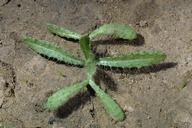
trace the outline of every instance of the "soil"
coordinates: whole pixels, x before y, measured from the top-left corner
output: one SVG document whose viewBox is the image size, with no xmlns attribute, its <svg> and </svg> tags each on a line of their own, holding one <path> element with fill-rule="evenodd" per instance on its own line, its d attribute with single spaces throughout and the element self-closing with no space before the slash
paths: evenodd
<svg viewBox="0 0 192 128">
<path fill-rule="evenodd" d="M 56 128 L 192 128 L 192 35 L 192 0 L 1 0 L 0 3 L 0 127 L 33 128 L 47 128 L 51 127 Z M 120 41 L 105 41 L 98 43 L 95 49 L 97 53 L 103 53 L 112 55 L 123 54 L 133 51 L 144 50 L 156 50 L 165 52 L 168 55 L 166 61 L 162 64 L 147 68 L 141 69 L 106 70 L 101 72 L 101 87 L 106 90 L 108 94 L 114 98 L 124 110 L 127 118 L 121 122 L 115 122 L 107 115 L 100 101 L 89 93 L 80 94 L 72 99 L 65 105 L 56 112 L 49 111 L 44 109 L 43 104 L 47 99 L 48 96 L 60 88 L 85 79 L 85 70 L 82 68 L 57 63 L 42 57 L 31 50 L 21 42 L 21 38 L 25 35 L 29 35 L 39 39 L 51 41 L 71 52 L 76 56 L 83 57 L 78 44 L 63 39 L 48 32 L 46 26 L 47 21 L 67 28 L 80 33 L 84 33 L 92 30 L 101 24 L 113 22 L 128 24 L 136 29 L 141 38 L 134 43 L 128 43 Z"/>
</svg>

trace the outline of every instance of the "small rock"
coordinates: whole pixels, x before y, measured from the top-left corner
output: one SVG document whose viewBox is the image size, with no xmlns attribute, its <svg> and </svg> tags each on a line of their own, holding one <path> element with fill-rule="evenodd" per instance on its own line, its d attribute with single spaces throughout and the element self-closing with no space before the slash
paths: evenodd
<svg viewBox="0 0 192 128">
<path fill-rule="evenodd" d="M 144 20 L 141 20 L 138 25 L 140 26 L 138 27 L 147 27 L 148 26 L 148 22 Z"/>
<path fill-rule="evenodd" d="M 130 106 L 124 106 L 123 110 L 127 112 L 133 112 L 134 110 L 134 108 Z"/>
</svg>

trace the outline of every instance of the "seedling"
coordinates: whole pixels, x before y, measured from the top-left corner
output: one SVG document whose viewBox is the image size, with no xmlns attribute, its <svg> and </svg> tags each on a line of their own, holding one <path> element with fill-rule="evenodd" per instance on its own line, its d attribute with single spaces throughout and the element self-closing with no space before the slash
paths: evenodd
<svg viewBox="0 0 192 128">
<path fill-rule="evenodd" d="M 88 84 L 95 91 L 96 95 L 100 100 L 104 106 L 106 111 L 114 120 L 119 121 L 124 121 L 125 115 L 121 107 L 107 94 L 97 85 L 94 79 L 94 75 L 96 74 L 96 70 L 98 66 L 114 67 L 119 68 L 139 68 L 152 65 L 157 64 L 163 61 L 166 57 L 165 53 L 157 52 L 136 52 L 118 56 L 112 56 L 100 58 L 96 58 L 91 49 L 91 45 L 90 40 L 92 40 L 99 36 L 105 35 L 109 35 L 115 38 L 120 38 L 130 40 L 136 39 L 137 35 L 135 31 L 130 27 L 126 25 L 118 24 L 106 24 L 98 28 L 92 32 L 88 34 L 84 35 L 79 34 L 52 24 L 47 24 L 49 31 L 53 33 L 62 37 L 74 39 L 80 41 L 80 47 L 84 55 L 84 59 L 80 59 L 74 56 L 65 50 L 58 47 L 53 44 L 43 40 L 39 40 L 31 37 L 24 37 L 23 42 L 28 46 L 36 52 L 40 54 L 44 55 L 50 58 L 53 58 L 66 63 L 78 66 L 78 65 L 86 68 L 87 74 L 87 79 L 79 83 L 73 84 L 57 91 L 53 95 L 49 97 L 45 105 L 45 107 L 51 110 L 55 110 L 64 104 L 71 98 L 82 91 Z"/>
</svg>

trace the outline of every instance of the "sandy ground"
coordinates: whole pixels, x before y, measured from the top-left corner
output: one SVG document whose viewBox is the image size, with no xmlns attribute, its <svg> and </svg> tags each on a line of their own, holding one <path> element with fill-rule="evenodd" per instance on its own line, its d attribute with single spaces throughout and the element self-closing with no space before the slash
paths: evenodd
<svg viewBox="0 0 192 128">
<path fill-rule="evenodd" d="M 192 128 L 192 35 L 192 0 L 1 0 L 0 3 L 0 126 L 23 128 L 46 128 L 50 127 L 59 128 Z M 85 73 L 84 69 L 80 68 L 56 63 L 46 59 L 35 53 L 27 47 L 21 41 L 22 35 L 29 35 L 37 38 L 55 42 L 60 46 L 70 51 L 76 56 L 83 57 L 78 44 L 67 41 L 51 34 L 47 31 L 45 23 L 50 22 L 71 29 L 80 33 L 85 33 L 104 23 L 114 22 L 128 24 L 135 28 L 143 38 L 137 45 L 133 45 L 119 42 L 109 43 L 102 42 L 97 45 L 96 51 L 114 55 L 140 50 L 159 50 L 165 52 L 168 56 L 165 63 L 148 69 L 138 70 L 133 70 L 113 71 L 109 70 L 105 71 L 106 80 L 101 81 L 101 85 L 104 90 L 116 100 L 125 111 L 127 118 L 122 122 L 115 122 L 108 117 L 98 99 L 88 94 L 80 94 L 56 112 L 49 111 L 43 108 L 43 104 L 49 95 L 60 88 L 84 79 Z M 110 88 L 112 84 L 114 88 Z"/>
</svg>

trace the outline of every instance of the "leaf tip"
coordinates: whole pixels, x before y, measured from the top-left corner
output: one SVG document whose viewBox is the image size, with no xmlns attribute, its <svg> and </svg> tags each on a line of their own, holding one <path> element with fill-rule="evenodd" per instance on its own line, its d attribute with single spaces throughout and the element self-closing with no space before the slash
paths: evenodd
<svg viewBox="0 0 192 128">
<path fill-rule="evenodd" d="M 27 35 L 23 36 L 22 35 L 21 41 L 26 44 L 30 43 L 29 42 L 33 40 L 33 38 L 29 36 L 25 36 Z"/>
<path fill-rule="evenodd" d="M 47 22 L 49 23 L 46 23 L 47 28 L 49 29 L 49 28 L 54 26 L 54 24 Z"/>
<path fill-rule="evenodd" d="M 54 111 L 55 110 L 59 107 L 57 106 L 56 106 L 52 100 L 53 99 L 49 99 L 52 97 L 49 97 L 46 102 L 45 104 L 44 102 L 44 108 L 46 108 L 46 109 Z"/>
<path fill-rule="evenodd" d="M 124 121 L 126 117 L 124 112 L 123 111 L 119 113 L 117 113 L 119 114 L 112 118 L 116 121 Z"/>
</svg>

